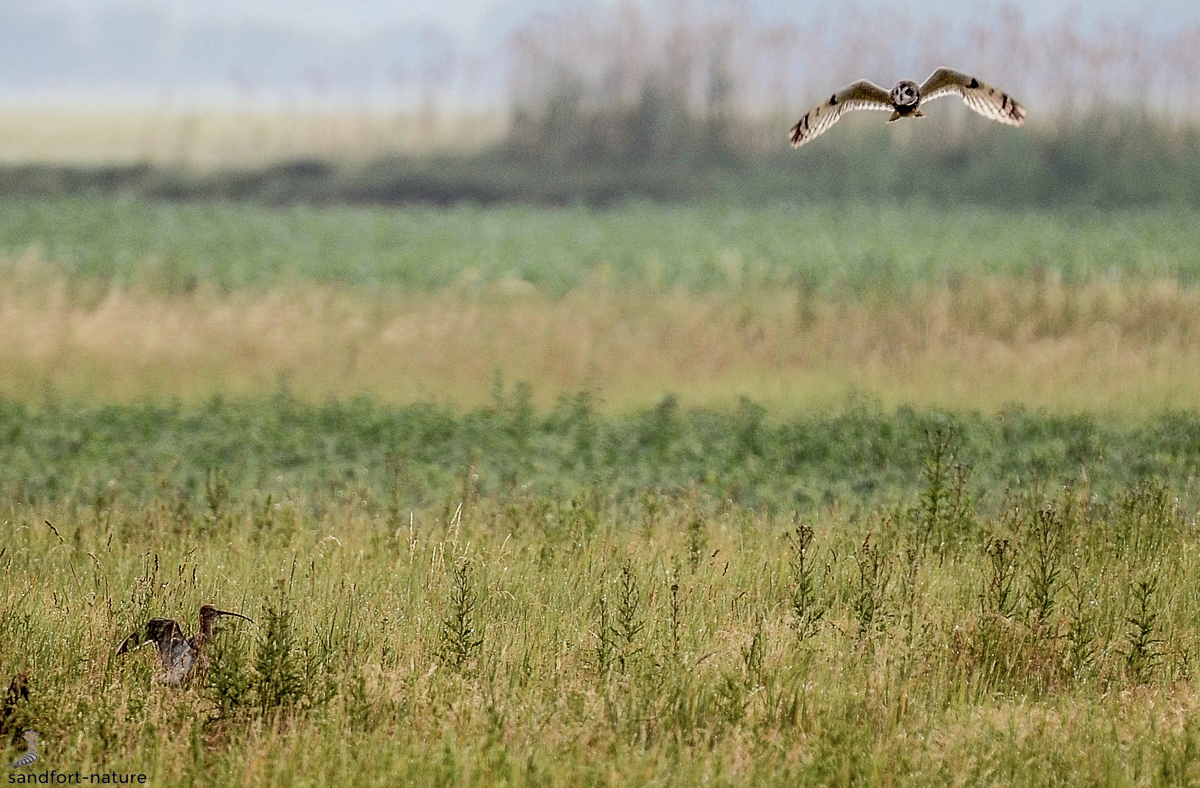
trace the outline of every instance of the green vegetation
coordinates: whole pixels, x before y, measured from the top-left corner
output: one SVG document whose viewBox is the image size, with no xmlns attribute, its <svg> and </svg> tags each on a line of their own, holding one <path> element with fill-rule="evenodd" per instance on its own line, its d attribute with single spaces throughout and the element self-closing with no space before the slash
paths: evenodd
<svg viewBox="0 0 1200 788">
<path fill-rule="evenodd" d="M 904 130 L 888 127 L 872 113 L 842 121 L 837 131 L 795 152 L 786 147 L 785 136 L 793 115 L 776 115 L 772 125 L 716 130 L 706 118 L 674 116 L 669 109 L 638 107 L 617 114 L 551 106 L 542 117 L 517 119 L 508 139 L 485 151 L 458 156 L 382 158 L 366 162 L 312 159 L 242 168 L 196 171 L 165 165 L 76 166 L 32 164 L 0 168 L 0 191 L 7 195 L 42 198 L 84 193 L 131 196 L 154 200 L 229 201 L 262 204 L 367 204 L 492 205 L 513 203 L 610 207 L 637 200 L 673 203 L 714 199 L 759 207 L 784 202 L 807 206 L 854 205 L 863 201 L 910 202 L 953 208 L 964 204 L 1013 209 L 1080 207 L 1127 208 L 1173 206 L 1200 209 L 1200 131 L 1135 113 L 1107 110 L 1101 115 L 1015 130 L 999 128 L 959 107 L 934 105 L 920 125 Z"/>
<path fill-rule="evenodd" d="M 917 202 L 950 209 L 964 204 L 1010 208 L 1200 206 L 1200 129 L 1156 121 L 1143 112 L 1131 113 L 1111 108 L 1051 125 L 1035 121 L 1022 130 L 1000 128 L 960 107 L 934 103 L 927 111 L 928 118 L 909 128 L 886 127 L 882 118 L 852 116 L 840 122 L 837 130 L 795 152 L 784 145 L 787 129 L 809 107 L 796 107 L 793 115 L 775 115 L 774 125 L 743 128 L 741 124 L 688 115 L 682 108 L 655 101 L 651 90 L 639 106 L 588 111 L 549 102 L 538 118 L 516 123 L 508 146 L 478 162 L 473 177 L 461 172 L 457 161 L 441 162 L 444 172 L 440 202 L 452 202 L 456 187 L 470 200 L 495 201 L 484 184 L 508 198 L 556 203 L 577 202 L 606 205 L 631 196 L 660 201 L 720 197 L 746 204 L 857 205 L 863 202 Z M 359 190 L 360 198 L 402 200 L 406 178 L 397 172 L 388 191 Z"/>
<path fill-rule="evenodd" d="M 216 395 L 257 398 L 285 377 L 297 397 L 308 402 L 366 394 L 395 405 L 434 401 L 473 409 L 487 403 L 495 373 L 532 382 L 538 408 L 586 388 L 607 413 L 647 407 L 671 392 L 689 406 L 734 407 L 741 395 L 781 413 L 835 407 L 857 391 L 891 409 L 903 405 L 997 412 L 1011 404 L 1124 417 L 1200 405 L 1200 217 L 1187 208 L 1150 211 L 1001 211 L 965 207 L 946 211 L 916 206 L 833 208 L 627 205 L 607 212 L 589 209 L 306 207 L 154 202 L 93 197 L 0 204 L 0 396 L 35 403 L 48 387 L 71 399 L 111 402 L 175 399 L 193 405 Z"/>
<path fill-rule="evenodd" d="M 431 405 L 388 408 L 365 398 L 312 405 L 293 399 L 284 388 L 269 400 L 233 401 L 217 397 L 200 407 L 140 405 L 79 407 L 52 402 L 39 407 L 0 402 L 0 482 L 16 500 L 45 506 L 65 499 L 134 503 L 168 491 L 180 511 L 203 512 L 220 520 L 225 503 L 249 494 L 283 496 L 294 490 L 363 490 L 363 497 L 429 507 L 463 494 L 464 473 L 474 494 L 500 497 L 536 493 L 569 499 L 590 489 L 605 498 L 635 499 L 648 491 L 686 491 L 771 512 L 815 512 L 826 506 L 877 504 L 905 497 L 923 475 L 934 483 L 931 511 L 956 481 L 931 472 L 925 453 L 929 436 L 954 433 L 956 461 L 972 470 L 962 487 L 979 505 L 996 506 L 1009 488 L 1085 480 L 1093 491 L 1109 496 L 1151 477 L 1164 479 L 1189 497 L 1200 465 L 1200 416 L 1187 412 L 1164 413 L 1128 426 L 1115 426 L 1090 416 L 1063 416 L 1012 409 L 995 416 L 902 408 L 890 413 L 862 402 L 834 414 L 811 413 L 780 420 L 747 399 L 730 411 L 683 409 L 671 395 L 652 408 L 613 417 L 598 412 L 589 393 L 564 398 L 552 410 L 534 410 L 526 384 L 497 392 L 493 405 L 469 412 Z"/>
<path fill-rule="evenodd" d="M 1200 277 L 1200 216 L 1187 209 L 1146 211 L 934 209 L 919 205 L 882 207 L 865 203 L 844 208 L 785 205 L 753 208 L 715 203 L 681 206 L 628 205 L 614 210 L 461 207 L 451 210 L 367 207 L 287 208 L 221 203 L 170 203 L 96 196 L 46 200 L 0 201 L 0 249 L 15 259 L 34 248 L 37 259 L 75 280 L 147 285 L 175 292 L 204 283 L 223 288 L 262 287 L 304 281 L 425 291 L 516 278 L 557 296 L 601 276 L 623 285 L 708 291 L 729 287 L 784 285 L 859 296 L 871 291 L 893 291 L 947 278 L 1058 273 L 1070 280 L 1174 277 L 1186 282 Z"/>
<path fill-rule="evenodd" d="M 865 35 L 848 50 L 821 27 L 761 26 L 740 7 L 648 25 L 635 4 L 542 15 L 514 39 L 511 123 L 491 119 L 454 138 L 456 156 L 391 155 L 437 149 L 435 100 L 415 119 L 301 114 L 109 118 L 81 114 L 50 141 L 36 117 L 22 133 L 65 164 L 0 165 L 0 749 L 13 761 L 27 727 L 41 734 L 41 758 L 29 772 L 146 774 L 152 786 L 1056 785 L 1165 786 L 1200 783 L 1200 530 L 1200 131 L 1111 99 L 1134 94 L 1146 67 L 1166 75 L 1159 110 L 1191 118 L 1189 36 L 1147 41 L 1136 25 L 1095 39 L 1068 20 L 1044 37 L 1007 12 L 900 23 L 914 35 L 878 41 L 853 8 L 832 20 Z M 789 104 L 825 77 L 797 62 L 833 63 L 864 48 L 907 70 L 914 39 L 945 51 L 1044 52 L 997 65 L 997 80 L 1041 84 L 1025 129 L 1000 128 L 945 100 L 925 120 L 889 125 L 867 112 L 797 152 L 785 148 L 785 130 L 806 107 Z M 149 648 L 118 657 L 116 645 L 152 616 L 171 616 L 191 632 L 204 602 L 254 618 L 224 622 L 193 682 L 169 689 Z M 407 124 L 423 144 L 393 144 Z M 1078 76 L 1045 87 L 1045 72 Z"/>
<path fill-rule="evenodd" d="M 1190 209 L 1017 211 L 909 206 L 831 208 L 625 205 L 616 209 L 286 207 L 90 197 L 0 203 L 0 534 L 0 692 L 0 742 L 14 759 L 25 727 L 42 734 L 40 770 L 146 773 L 152 784 L 231 785 L 853 785 L 1175 785 L 1200 780 L 1197 676 L 1200 432 L 1195 397 L 1200 225 Z M 179 690 L 162 686 L 149 648 L 118 658 L 115 645 L 150 616 L 172 616 L 192 630 L 203 602 L 253 617 L 217 635 L 203 676 Z M 826 392 L 822 398 L 737 396 L 774 382 Z"/>
<path fill-rule="evenodd" d="M 519 387 L 489 409 L 461 415 L 432 408 L 393 410 L 363 402 L 306 406 L 280 394 L 268 402 L 215 402 L 206 408 L 3 408 L 0 494 L 0 679 L 28 676 L 28 698 L 13 697 L 0 716 L 6 737 L 33 726 L 43 737 L 41 769 L 147 773 L 152 783 L 279 785 L 564 785 L 692 784 L 819 785 L 886 781 L 893 785 L 1020 784 L 1174 785 L 1196 778 L 1196 599 L 1200 597 L 1194 482 L 1200 423 L 1191 415 L 1163 416 L 1124 434 L 1090 421 L 1014 412 L 998 419 L 854 407 L 840 415 L 775 424 L 749 402 L 734 414 L 685 412 L 669 404 L 621 419 L 601 418 L 580 398 L 549 412 L 531 411 Z M 115 645 L 146 615 L 170 615 L 190 626 L 204 601 L 254 616 L 217 636 L 206 676 L 182 690 L 162 687 L 149 649 L 116 658 Z M 794 510 L 796 489 L 831 492 Z"/>
</svg>

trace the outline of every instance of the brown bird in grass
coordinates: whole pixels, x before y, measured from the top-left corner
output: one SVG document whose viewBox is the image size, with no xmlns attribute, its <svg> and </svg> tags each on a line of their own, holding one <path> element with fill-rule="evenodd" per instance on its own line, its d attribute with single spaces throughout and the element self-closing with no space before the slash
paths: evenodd
<svg viewBox="0 0 1200 788">
<path fill-rule="evenodd" d="M 8 688 L 3 703 L 0 707 L 0 737 L 5 737 L 12 733 L 12 740 L 14 744 L 19 742 L 20 738 L 17 734 L 23 727 L 22 723 L 27 715 L 25 707 L 30 697 L 28 675 L 22 672 L 17 674 L 13 679 Z"/>
<path fill-rule="evenodd" d="M 790 131 L 789 138 L 793 147 L 799 147 L 828 130 L 845 112 L 853 110 L 877 110 L 893 112 L 888 122 L 892 122 L 904 117 L 924 117 L 921 108 L 926 102 L 949 95 L 959 95 L 970 109 L 991 120 L 1018 127 L 1024 123 L 1026 114 L 1025 108 L 1001 90 L 983 83 L 974 77 L 946 68 L 938 68 L 921 85 L 909 80 L 901 80 L 890 92 L 867 80 L 860 80 L 844 88 L 804 115 Z"/>
<path fill-rule="evenodd" d="M 150 619 L 144 628 L 129 635 L 118 648 L 117 654 L 123 654 L 148 642 L 154 642 L 164 671 L 164 680 L 168 685 L 177 686 L 197 671 L 203 660 L 203 650 L 212 637 L 215 620 L 221 616 L 237 617 L 254 623 L 252 619 L 237 613 L 221 610 L 207 604 L 201 607 L 199 613 L 200 622 L 198 632 L 186 639 L 178 623 L 172 619 L 156 618 Z"/>
</svg>

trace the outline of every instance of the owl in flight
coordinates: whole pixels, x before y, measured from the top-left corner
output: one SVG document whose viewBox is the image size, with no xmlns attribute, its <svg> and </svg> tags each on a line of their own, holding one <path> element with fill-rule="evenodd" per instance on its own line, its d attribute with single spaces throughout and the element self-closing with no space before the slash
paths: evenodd
<svg viewBox="0 0 1200 788">
<path fill-rule="evenodd" d="M 920 85 L 908 80 L 901 81 L 889 92 L 867 80 L 857 81 L 838 92 L 803 116 L 790 132 L 790 140 L 793 147 L 798 147 L 810 141 L 826 131 L 846 112 L 852 110 L 880 110 L 893 112 L 888 123 L 904 117 L 924 117 L 920 107 L 926 102 L 953 94 L 960 95 L 968 107 L 984 117 L 1013 126 L 1022 126 L 1026 116 L 1025 109 L 1007 94 L 968 75 L 946 68 L 938 68 Z"/>
</svg>

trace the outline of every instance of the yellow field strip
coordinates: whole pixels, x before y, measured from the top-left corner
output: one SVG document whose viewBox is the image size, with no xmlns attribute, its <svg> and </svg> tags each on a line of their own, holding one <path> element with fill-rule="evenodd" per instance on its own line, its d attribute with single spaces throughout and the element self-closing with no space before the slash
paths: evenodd
<svg viewBox="0 0 1200 788">
<path fill-rule="evenodd" d="M 62 394 L 104 401 L 170 398 L 192 401 L 218 393 L 252 396 L 272 389 L 283 375 L 298 395 L 315 398 L 369 393 L 391 403 L 430 400 L 468 406 L 488 401 L 496 373 L 530 384 L 542 404 L 589 387 L 597 392 L 605 408 L 619 410 L 651 403 L 670 391 L 691 405 L 727 405 L 743 396 L 785 410 L 835 405 L 856 392 L 890 406 L 902 404 L 995 410 L 1012 403 L 1068 411 L 1135 414 L 1151 408 L 1200 406 L 1200 290 L 1171 281 L 1139 284 L 1031 282 L 982 279 L 950 288 L 940 286 L 887 297 L 831 302 L 794 290 L 704 294 L 590 287 L 554 299 L 514 281 L 493 284 L 473 293 L 406 294 L 303 285 L 266 291 L 222 293 L 202 287 L 186 296 L 112 287 L 87 294 L 76 282 L 0 282 L 0 394 L 35 399 L 50 385 Z"/>
<path fill-rule="evenodd" d="M 494 141 L 504 133 L 506 119 L 502 113 L 407 112 L 378 109 L 291 107 L 277 108 L 190 108 L 166 106 L 143 108 L 8 107 L 0 111 L 0 163 L 14 164 L 113 165 L 148 164 L 185 167 L 202 170 L 257 166 L 296 159 L 359 160 L 383 156 L 427 154 L 449 149 L 457 152 L 470 151 Z"/>
</svg>

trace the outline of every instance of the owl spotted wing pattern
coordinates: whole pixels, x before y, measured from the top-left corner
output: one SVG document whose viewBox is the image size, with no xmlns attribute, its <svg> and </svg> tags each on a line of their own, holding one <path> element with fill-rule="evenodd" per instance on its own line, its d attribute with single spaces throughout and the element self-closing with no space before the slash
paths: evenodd
<svg viewBox="0 0 1200 788">
<path fill-rule="evenodd" d="M 854 83 L 834 94 L 827 100 L 804 115 L 790 131 L 789 136 L 792 146 L 797 148 L 822 134 L 838 121 L 845 112 L 853 110 L 871 110 L 894 111 L 888 92 L 869 81 L 863 80 Z"/>
<path fill-rule="evenodd" d="M 968 75 L 946 68 L 939 68 L 933 72 L 921 87 L 921 99 L 922 103 L 950 95 L 960 95 L 968 107 L 977 113 L 989 119 L 1014 126 L 1022 126 L 1026 116 L 1025 108 L 1007 94 Z"/>
</svg>

